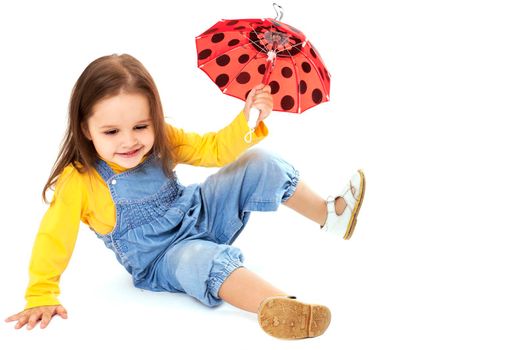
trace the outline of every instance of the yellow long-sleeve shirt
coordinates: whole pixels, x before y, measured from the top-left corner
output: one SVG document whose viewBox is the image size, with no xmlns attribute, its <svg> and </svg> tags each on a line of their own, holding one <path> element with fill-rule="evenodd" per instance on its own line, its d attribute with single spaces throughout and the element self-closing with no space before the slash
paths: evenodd
<svg viewBox="0 0 525 350">
<path fill-rule="evenodd" d="M 27 302 L 25 309 L 46 305 L 58 305 L 59 281 L 72 255 L 81 221 L 94 229 L 97 233 L 106 234 L 112 231 L 115 224 L 116 210 L 107 186 L 98 173 L 81 173 L 70 164 L 63 171 L 59 177 L 51 203 L 42 220 L 34 244 L 29 269 L 29 282 L 25 297 Z M 248 148 L 262 140 L 269 133 L 263 122 L 256 128 L 252 143 L 248 145 L 244 140 L 244 135 L 250 130 L 243 112 L 241 112 L 229 125 L 217 132 L 212 132 L 202 135 L 186 132 L 182 129 L 166 124 L 169 141 L 175 152 L 175 158 L 179 164 L 186 164 L 209 167 L 225 165 L 233 161 Z M 117 174 L 127 170 L 113 163 L 108 163 Z"/>
</svg>

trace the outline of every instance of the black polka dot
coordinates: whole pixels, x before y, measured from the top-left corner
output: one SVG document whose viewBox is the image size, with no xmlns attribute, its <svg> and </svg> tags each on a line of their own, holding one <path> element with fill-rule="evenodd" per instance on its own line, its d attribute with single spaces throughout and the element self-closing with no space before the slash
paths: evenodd
<svg viewBox="0 0 525 350">
<path fill-rule="evenodd" d="M 215 80 L 215 82 L 220 88 L 224 86 L 228 83 L 229 79 L 229 76 L 226 74 L 220 74 Z"/>
<path fill-rule="evenodd" d="M 246 29 L 246 27 L 244 26 L 238 26 L 233 29 L 239 31 L 240 31 L 244 29 Z"/>
<path fill-rule="evenodd" d="M 217 43 L 223 40 L 225 36 L 223 33 L 217 33 L 212 36 L 211 40 L 213 43 Z"/>
<path fill-rule="evenodd" d="M 271 94 L 277 94 L 280 89 L 280 86 L 278 82 L 276 81 L 271 81 L 269 84 L 269 85 L 271 88 Z"/>
<path fill-rule="evenodd" d="M 264 75 L 266 71 L 266 67 L 265 64 L 261 64 L 260 66 L 259 64 L 258 71 L 259 73 L 263 75 Z"/>
<path fill-rule="evenodd" d="M 242 64 L 246 63 L 249 59 L 251 57 L 247 54 L 245 54 L 241 55 L 238 59 L 238 62 Z"/>
<path fill-rule="evenodd" d="M 316 58 L 317 58 L 317 55 L 314 49 L 312 48 L 310 48 L 310 52 L 313 57 Z"/>
<path fill-rule="evenodd" d="M 287 53 L 287 56 L 294 56 L 298 54 L 302 51 L 301 45 L 297 45 L 299 46 L 294 46 L 289 50 L 283 51 Z"/>
<path fill-rule="evenodd" d="M 290 37 L 289 38 L 289 43 L 291 46 L 291 48 L 287 50 L 283 51 L 284 52 L 286 53 L 286 56 L 294 56 L 301 52 L 302 52 L 302 46 L 304 46 L 299 43 L 303 42 L 298 38 L 294 36 Z"/>
<path fill-rule="evenodd" d="M 200 52 L 199 51 L 198 57 L 200 60 L 208 58 L 210 56 L 212 52 L 210 49 L 205 49 Z"/>
<path fill-rule="evenodd" d="M 223 67 L 229 64 L 230 60 L 230 57 L 227 55 L 226 54 L 219 56 L 216 60 L 216 61 L 218 65 Z"/>
<path fill-rule="evenodd" d="M 283 110 L 291 110 L 294 106 L 295 102 L 292 96 L 286 95 L 281 100 L 281 106 Z"/>
<path fill-rule="evenodd" d="M 249 73 L 245 72 L 241 72 L 236 78 L 236 81 L 241 84 L 245 84 L 248 83 L 251 77 Z"/>
<path fill-rule="evenodd" d="M 316 88 L 312 92 L 312 100 L 317 104 L 321 103 L 323 98 L 323 94 L 322 94 L 321 90 Z"/>
<path fill-rule="evenodd" d="M 240 41 L 237 39 L 233 39 L 228 42 L 228 46 L 230 46 L 230 47 L 238 45 Z"/>
<path fill-rule="evenodd" d="M 307 85 L 305 81 L 301 79 L 299 87 L 300 91 L 301 94 L 305 94 L 307 90 Z"/>
<path fill-rule="evenodd" d="M 226 26 L 227 24 L 228 26 L 237 24 L 239 21 L 237 20 L 232 20 L 227 23 L 226 22 Z"/>
<path fill-rule="evenodd" d="M 284 67 L 283 69 L 282 67 L 281 73 L 283 77 L 288 78 L 292 77 L 293 73 L 292 69 L 291 69 L 288 67 Z"/>
<path fill-rule="evenodd" d="M 217 28 L 210 28 L 210 29 L 203 33 L 203 35 L 207 35 L 215 32 L 219 29 Z"/>
<path fill-rule="evenodd" d="M 256 45 L 259 41 L 259 39 L 257 35 L 257 32 L 255 31 L 250 31 L 249 37 L 250 35 L 250 40 L 253 44 L 254 45 L 257 47 L 257 45 Z"/>
<path fill-rule="evenodd" d="M 301 65 L 302 68 L 305 73 L 309 73 L 311 70 L 311 65 L 307 62 L 303 62 Z"/>
</svg>

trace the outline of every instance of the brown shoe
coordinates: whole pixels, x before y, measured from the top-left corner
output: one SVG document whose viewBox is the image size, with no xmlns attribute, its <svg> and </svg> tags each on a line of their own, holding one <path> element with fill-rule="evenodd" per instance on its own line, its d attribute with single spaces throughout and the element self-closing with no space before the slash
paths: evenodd
<svg viewBox="0 0 525 350">
<path fill-rule="evenodd" d="M 265 299 L 261 304 L 258 311 L 258 320 L 260 325 L 265 332 L 275 337 L 283 339 L 298 339 L 321 336 L 329 326 L 331 318 L 330 310 L 326 306 L 318 305 L 308 304 L 297 301 L 295 297 L 285 297 L 279 296 Z"/>
</svg>

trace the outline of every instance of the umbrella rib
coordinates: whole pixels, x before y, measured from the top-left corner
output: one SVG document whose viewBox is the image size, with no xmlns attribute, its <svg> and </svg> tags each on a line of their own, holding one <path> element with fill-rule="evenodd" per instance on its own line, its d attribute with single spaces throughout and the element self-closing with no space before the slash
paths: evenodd
<svg viewBox="0 0 525 350">
<path fill-rule="evenodd" d="M 315 70 L 319 78 L 321 78 L 319 71 L 313 61 L 306 55 L 301 50 L 300 52 L 311 64 Z M 325 92 L 327 91 L 326 88 L 324 81 L 324 79 L 320 79 L 321 85 L 322 83 L 323 92 Z"/>
<path fill-rule="evenodd" d="M 241 73 L 244 68 L 245 67 L 256 58 L 258 54 L 267 52 L 265 51 L 266 50 L 248 37 L 250 36 L 246 36 L 244 32 L 240 32 L 240 34 L 252 44 L 260 50 L 245 64 L 241 70 Z M 217 54 L 199 66 L 202 66 L 212 61 L 221 55 L 242 47 L 243 46 L 237 46 L 228 50 L 217 53 Z M 231 84 L 233 83 L 235 79 L 232 79 L 227 83 L 225 87 L 221 89 L 224 92 L 226 92 Z M 249 25 L 254 33 L 257 34 L 257 31 L 252 27 L 250 22 L 250 24 Z M 234 31 L 229 31 L 232 32 Z"/>
<path fill-rule="evenodd" d="M 233 28 L 232 29 L 220 30 L 220 33 L 239 33 L 240 31 Z M 202 34 L 196 37 L 196 39 L 200 39 L 204 37 L 208 37 L 216 34 L 218 33 L 213 32 L 212 33 L 204 34 Z M 251 27 L 251 23 L 248 23 L 248 24 L 253 30 L 253 27 Z"/>
<path fill-rule="evenodd" d="M 299 75 L 298 73 L 294 58 L 290 55 L 289 57 L 293 64 L 294 71 L 295 73 L 296 87 L 297 95 L 296 95 L 298 103 L 298 112 L 301 113 L 301 103 L 302 101 L 300 91 Z"/>
<path fill-rule="evenodd" d="M 265 48 L 260 46 L 255 42 L 250 39 L 250 38 L 245 36 L 250 42 L 251 43 L 259 48 L 261 50 L 258 52 L 262 52 L 266 49 Z M 249 23 L 250 26 L 253 32 L 257 35 L 260 34 L 253 28 L 252 23 Z M 244 33 L 243 34 L 244 36 Z"/>
<path fill-rule="evenodd" d="M 261 50 L 260 52 L 264 51 L 265 49 L 266 48 L 262 47 L 255 42 L 253 41 L 247 36 L 244 33 L 237 30 L 223 30 L 220 32 L 224 33 L 228 33 L 232 32 L 235 33 L 239 33 L 243 36 L 251 43 L 256 46 Z M 217 33 L 211 33 L 207 34 L 196 37 L 196 39 L 200 39 Z M 252 27 L 252 23 L 248 23 L 248 24 L 253 32 L 256 34 L 258 34 L 258 32 Z"/>
<path fill-rule="evenodd" d="M 289 49 L 283 48 L 285 49 L 276 52 L 276 54 L 278 54 L 282 52 L 287 51 L 291 58 L 291 56 L 292 56 L 290 52 L 289 53 Z M 294 48 L 295 47 L 303 44 L 303 41 L 300 42 L 290 47 L 290 49 Z"/>
<path fill-rule="evenodd" d="M 262 52 L 262 51 L 263 50 L 259 51 L 254 55 L 251 58 L 243 67 L 235 77 L 235 78 L 243 71 L 245 67 L 249 65 L 250 61 L 251 62 L 256 58 L 258 54 Z M 234 81 L 236 79 L 233 79 L 229 81 L 222 91 L 225 92 L 226 92 L 229 87 Z M 223 52 L 223 54 L 231 51 L 235 48 L 230 49 L 230 50 Z M 251 41 L 248 37 L 247 39 L 251 42 Z M 258 45 L 254 43 L 257 47 Z M 238 47 L 240 46 L 236 47 L 236 48 L 240 48 Z"/>
<path fill-rule="evenodd" d="M 230 52 L 234 50 L 238 49 L 243 46 L 234 46 L 236 47 L 232 47 L 227 50 L 223 51 L 219 51 L 214 55 L 210 57 L 210 58 L 200 65 L 201 66 L 206 64 L 214 60 L 218 57 L 222 55 Z M 257 45 L 257 43 L 252 41 L 251 39 L 242 33 L 241 33 L 243 36 L 245 38 L 251 43 L 256 46 L 260 49 L 258 52 L 258 53 L 262 53 L 263 51 L 259 45 Z"/>
<path fill-rule="evenodd" d="M 237 50 L 239 50 L 244 47 L 242 46 L 238 45 L 240 46 L 231 47 L 224 51 L 218 51 L 206 61 L 200 65 L 199 66 L 199 67 L 207 64 L 210 62 L 214 61 L 216 59 L 220 56 L 231 52 Z"/>
<path fill-rule="evenodd" d="M 263 52 L 264 48 L 263 48 L 257 44 L 257 43 L 253 41 L 247 36 L 243 33 L 241 34 L 247 39 L 248 39 L 249 42 L 260 49 L 259 53 L 260 52 Z M 255 34 L 256 33 L 254 29 Z"/>
</svg>

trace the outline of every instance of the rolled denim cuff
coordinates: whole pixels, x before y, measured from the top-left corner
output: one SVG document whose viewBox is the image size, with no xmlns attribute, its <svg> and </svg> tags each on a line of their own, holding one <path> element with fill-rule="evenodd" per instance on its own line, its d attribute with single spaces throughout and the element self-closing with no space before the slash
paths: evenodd
<svg viewBox="0 0 525 350">
<path fill-rule="evenodd" d="M 208 290 L 211 295 L 216 301 L 217 305 L 220 301 L 219 290 L 224 282 L 234 270 L 243 266 L 244 258 L 241 251 L 238 248 L 229 246 L 228 249 L 224 250 L 215 257 L 208 282 Z"/>
</svg>

